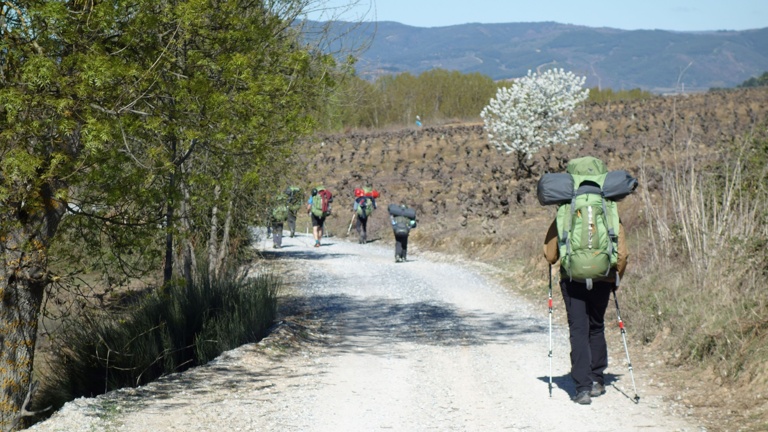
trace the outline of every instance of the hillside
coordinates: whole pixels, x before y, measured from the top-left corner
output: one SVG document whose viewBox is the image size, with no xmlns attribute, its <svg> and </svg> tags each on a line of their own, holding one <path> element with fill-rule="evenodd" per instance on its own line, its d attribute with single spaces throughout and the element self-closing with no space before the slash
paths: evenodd
<svg viewBox="0 0 768 432">
<path fill-rule="evenodd" d="M 674 291 L 686 300 L 699 300 L 700 291 L 692 292 L 691 280 L 679 271 L 682 257 L 671 252 L 666 261 L 670 268 L 656 268 L 649 245 L 649 202 L 659 199 L 670 170 L 696 160 L 701 169 L 719 164 L 722 156 L 747 135 L 764 129 L 768 116 L 768 90 L 758 89 L 701 94 L 684 97 L 659 97 L 635 103 L 617 103 L 589 106 L 579 114 L 591 128 L 576 147 L 548 149 L 535 156 L 534 173 L 561 171 L 569 158 L 589 154 L 603 158 L 611 169 L 626 169 L 641 180 L 640 192 L 621 202 L 622 220 L 630 235 L 631 262 L 625 282 L 628 302 L 622 308 L 634 346 L 645 347 L 637 368 L 652 369 L 655 378 L 675 380 L 674 396 L 683 402 L 683 407 L 708 423 L 712 430 L 754 430 L 768 426 L 768 378 L 760 358 L 750 356 L 766 343 L 758 336 L 741 357 L 726 361 L 714 358 L 695 364 L 679 360 L 689 358 L 682 345 L 695 336 L 676 335 L 674 328 L 692 317 L 682 316 L 676 299 L 644 299 Z M 417 209 L 420 224 L 411 241 L 420 248 L 459 254 L 514 272 L 508 286 L 541 302 L 546 289 L 547 267 L 540 254 L 544 232 L 554 212 L 539 205 L 534 194 L 538 175 L 516 180 L 514 159 L 489 146 L 480 123 L 385 131 L 361 131 L 320 137 L 306 144 L 315 156 L 306 161 L 307 183 L 322 183 L 335 192 L 334 214 L 327 223 L 331 236 L 345 236 L 351 213 L 353 189 L 369 182 L 383 194 L 378 206 L 383 209 L 388 203 L 404 201 Z M 369 224 L 369 238 L 376 242 L 392 242 L 385 209 L 377 211 Z M 764 297 L 750 299 L 752 314 L 766 301 Z M 758 323 L 754 335 L 765 334 L 763 324 Z M 730 411 L 733 415 L 725 421 L 719 414 Z M 713 331 L 713 337 L 723 341 L 722 334 Z M 698 303 L 688 302 L 696 310 Z"/>
<path fill-rule="evenodd" d="M 478 72 L 499 80 L 519 77 L 536 68 L 558 66 L 587 77 L 587 86 L 619 90 L 638 88 L 659 93 L 678 90 L 691 91 L 733 87 L 768 70 L 768 28 L 742 31 L 692 32 L 674 32 L 659 30 L 642 30 L 630 31 L 607 28 L 594 28 L 549 22 L 531 23 L 484 24 L 475 23 L 443 27 L 427 28 L 412 27 L 393 22 L 355 24 L 340 22 L 335 24 L 334 33 L 340 37 L 331 48 L 337 50 L 354 44 L 370 46 L 361 55 L 356 67 L 361 76 L 372 78 L 382 75 L 408 72 L 414 74 L 437 68 L 459 71 L 465 73 Z"/>
</svg>

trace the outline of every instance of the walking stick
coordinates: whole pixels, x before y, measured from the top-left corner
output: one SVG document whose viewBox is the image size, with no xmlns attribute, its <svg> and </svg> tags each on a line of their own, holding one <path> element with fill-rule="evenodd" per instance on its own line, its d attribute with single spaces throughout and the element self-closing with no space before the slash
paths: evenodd
<svg viewBox="0 0 768 432">
<path fill-rule="evenodd" d="M 638 394 L 633 373 L 633 369 L 630 358 L 626 338 L 626 333 L 623 321 L 620 314 L 619 304 L 617 300 L 616 290 L 614 288 L 613 293 L 617 313 L 617 317 L 620 330 L 627 359 L 628 364 L 628 368 L 630 373 L 632 383 L 635 394 L 634 401 L 636 404 L 639 403 L 640 398 Z"/>
<path fill-rule="evenodd" d="M 552 336 L 552 322 L 553 310 L 552 287 L 552 275 L 551 273 L 552 267 L 551 263 L 549 266 L 549 297 L 548 301 L 549 313 L 549 351 L 548 355 L 549 359 L 549 397 L 552 398 L 552 387 L 553 389 L 552 380 L 553 382 L 552 373 L 552 363 L 553 353 L 552 349 L 553 345 Z"/>
<path fill-rule="evenodd" d="M 347 235 L 349 235 L 351 231 L 352 227 L 356 217 L 356 214 L 353 212 L 352 218 L 349 225 L 347 233 Z"/>
</svg>

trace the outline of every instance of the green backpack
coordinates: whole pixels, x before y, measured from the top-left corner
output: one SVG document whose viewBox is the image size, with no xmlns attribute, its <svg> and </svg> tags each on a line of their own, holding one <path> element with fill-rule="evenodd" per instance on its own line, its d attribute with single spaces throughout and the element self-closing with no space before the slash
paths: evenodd
<svg viewBox="0 0 768 432">
<path fill-rule="evenodd" d="M 273 209 L 272 214 L 273 219 L 277 222 L 285 222 L 288 218 L 289 214 L 289 210 L 287 205 L 282 204 L 277 206 Z"/>
<path fill-rule="evenodd" d="M 605 198 L 602 189 L 608 172 L 604 163 L 593 157 L 582 157 L 570 161 L 566 170 L 573 178 L 574 195 L 570 202 L 558 206 L 556 220 L 558 235 L 561 270 L 572 280 L 586 283 L 588 289 L 592 289 L 593 281 L 607 278 L 616 266 L 618 258 L 618 236 L 620 227 L 617 202 Z"/>
<path fill-rule="evenodd" d="M 373 202 L 372 198 L 368 197 L 359 197 L 358 200 L 358 206 L 356 210 L 357 215 L 362 219 L 366 219 L 372 214 L 373 210 Z"/>
<path fill-rule="evenodd" d="M 316 189 L 318 193 L 312 197 L 312 204 L 310 210 L 315 217 L 320 218 L 326 217 L 330 213 L 330 209 L 329 205 L 331 201 L 332 194 L 322 186 L 318 186 Z"/>
<path fill-rule="evenodd" d="M 287 202 L 289 210 L 294 214 L 298 212 L 301 207 L 303 198 L 301 188 L 294 186 L 289 186 L 284 193 L 287 198 Z"/>
</svg>

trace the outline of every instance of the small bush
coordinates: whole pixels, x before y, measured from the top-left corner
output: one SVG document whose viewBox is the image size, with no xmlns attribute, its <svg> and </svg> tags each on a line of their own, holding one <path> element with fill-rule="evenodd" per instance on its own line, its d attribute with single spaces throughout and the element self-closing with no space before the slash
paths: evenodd
<svg viewBox="0 0 768 432">
<path fill-rule="evenodd" d="M 164 375 L 206 363 L 224 351 L 262 338 L 274 320 L 277 305 L 276 299 L 281 280 L 271 275 L 262 275 L 251 278 L 230 271 L 211 281 L 203 271 L 191 286 L 178 284 L 154 291 L 138 302 L 134 308 L 117 314 L 106 312 L 84 316 L 64 324 L 57 336 L 58 349 L 54 350 L 48 371 L 42 378 L 41 392 L 36 399 L 36 406 L 58 408 L 68 401 L 83 396 L 94 396 L 114 389 L 144 385 Z"/>
</svg>

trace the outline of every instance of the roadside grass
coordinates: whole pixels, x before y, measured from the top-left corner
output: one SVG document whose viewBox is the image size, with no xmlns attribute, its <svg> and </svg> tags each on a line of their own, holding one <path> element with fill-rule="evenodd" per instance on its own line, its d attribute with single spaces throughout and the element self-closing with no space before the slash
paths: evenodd
<svg viewBox="0 0 768 432">
<path fill-rule="evenodd" d="M 167 374 L 178 372 L 206 363 L 225 351 L 262 338 L 272 324 L 276 315 L 278 291 L 282 283 L 279 278 L 270 274 L 262 274 L 252 277 L 235 270 L 229 270 L 212 279 L 202 270 L 192 285 L 187 286 L 182 282 L 149 292 L 131 307 L 118 310 L 95 312 L 64 321 L 54 336 L 52 350 L 40 381 L 42 385 L 34 401 L 37 409 L 52 406 L 55 411 L 66 402 L 79 397 L 92 397 L 118 388 L 140 386 Z"/>
<path fill-rule="evenodd" d="M 630 299 L 637 327 L 643 329 L 645 341 L 649 342 L 657 335 L 666 339 L 661 345 L 671 350 L 677 362 L 692 362 L 717 371 L 716 383 L 731 382 L 741 379 L 752 380 L 765 373 L 764 366 L 768 361 L 768 351 L 764 348 L 768 339 L 768 291 L 765 286 L 768 269 L 768 207 L 766 138 L 749 138 L 731 148 L 726 148 L 717 160 L 701 162 L 683 152 L 677 155 L 683 163 L 664 169 L 660 193 L 653 196 L 643 190 L 646 222 L 641 234 L 650 251 L 640 255 L 643 260 L 638 263 L 644 277 L 629 279 L 636 292 Z"/>
</svg>

